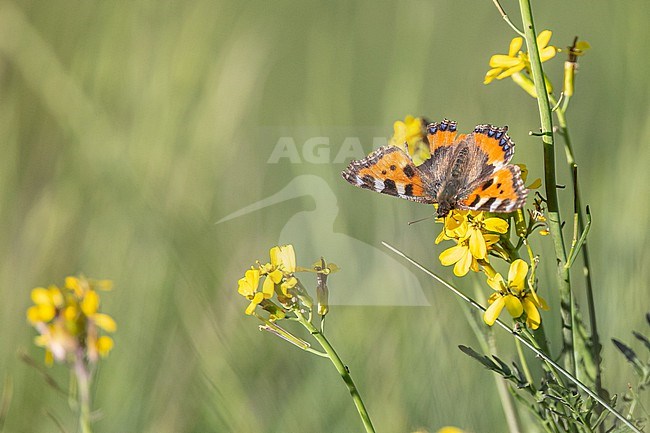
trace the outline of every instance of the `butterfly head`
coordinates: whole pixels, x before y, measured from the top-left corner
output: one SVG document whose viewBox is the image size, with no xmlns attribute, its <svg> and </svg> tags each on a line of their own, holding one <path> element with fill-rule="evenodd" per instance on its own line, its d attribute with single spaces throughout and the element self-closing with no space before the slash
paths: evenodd
<svg viewBox="0 0 650 433">
<path fill-rule="evenodd" d="M 457 204 L 455 200 L 442 200 L 444 201 L 440 201 L 437 210 L 437 216 L 441 218 L 443 218 L 447 216 L 451 210 L 457 208 Z"/>
</svg>

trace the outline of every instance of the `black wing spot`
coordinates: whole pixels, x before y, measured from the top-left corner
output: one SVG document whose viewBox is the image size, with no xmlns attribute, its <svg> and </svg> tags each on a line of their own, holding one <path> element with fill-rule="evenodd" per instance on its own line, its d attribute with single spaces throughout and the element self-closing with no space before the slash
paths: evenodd
<svg viewBox="0 0 650 433">
<path fill-rule="evenodd" d="M 382 191 L 380 192 L 395 195 L 397 195 L 397 190 L 396 185 L 394 181 L 390 179 L 388 179 L 384 181 L 384 187 Z"/>
<path fill-rule="evenodd" d="M 413 184 L 407 184 L 405 187 L 405 195 L 412 196 L 413 194 Z"/>
<path fill-rule="evenodd" d="M 484 208 L 489 209 L 492 204 L 496 201 L 496 198 L 494 197 L 492 197 L 486 201 L 482 206 Z"/>
<path fill-rule="evenodd" d="M 483 184 L 482 189 L 484 191 L 490 187 L 494 182 L 494 178 L 493 180 L 492 178 Z"/>
<path fill-rule="evenodd" d="M 390 170 L 395 171 L 397 167 L 395 165 L 391 165 L 390 168 Z"/>
<path fill-rule="evenodd" d="M 474 207 L 480 200 L 480 196 L 478 195 L 476 195 L 474 200 L 467 206 L 471 208 Z"/>
<path fill-rule="evenodd" d="M 405 165 L 403 169 L 404 174 L 410 179 L 411 178 L 415 175 L 415 172 L 412 166 L 408 165 Z"/>
</svg>

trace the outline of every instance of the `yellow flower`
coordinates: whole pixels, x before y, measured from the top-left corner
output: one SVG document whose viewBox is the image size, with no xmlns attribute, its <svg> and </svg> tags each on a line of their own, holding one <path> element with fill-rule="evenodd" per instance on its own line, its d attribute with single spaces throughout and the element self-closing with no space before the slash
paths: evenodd
<svg viewBox="0 0 650 433">
<path fill-rule="evenodd" d="M 455 275 L 461 277 L 467 274 L 471 268 L 476 272 L 479 270 L 477 261 L 470 249 L 470 242 L 469 237 L 466 236 L 466 230 L 458 239 L 456 245 L 442 252 L 439 256 L 439 260 L 443 266 L 455 265 L 453 271 Z"/>
<path fill-rule="evenodd" d="M 54 318 L 57 312 L 64 304 L 64 295 L 58 287 L 54 286 L 49 286 L 47 289 L 40 287 L 33 289 L 31 293 L 31 298 L 35 305 L 30 307 L 27 311 L 28 320 L 33 324 L 40 322 L 49 322 Z"/>
<path fill-rule="evenodd" d="M 484 80 L 484 84 L 488 84 L 495 79 L 500 80 L 511 76 L 525 69 L 530 70 L 530 63 L 528 55 L 520 50 L 523 44 L 523 38 L 517 37 L 511 40 L 508 53 L 507 55 L 500 54 L 493 55 L 490 59 L 489 64 L 491 68 L 487 73 Z M 556 47 L 548 45 L 553 32 L 544 29 L 537 37 L 537 43 L 540 54 L 541 61 L 544 62 L 554 57 L 557 51 Z"/>
<path fill-rule="evenodd" d="M 274 279 L 277 280 L 282 278 L 282 273 L 277 270 L 266 276 L 261 293 L 257 291 L 258 289 L 260 277 L 260 269 L 249 269 L 245 274 L 245 276 L 238 281 L 238 292 L 243 296 L 250 300 L 251 302 L 245 311 L 245 314 L 250 315 L 254 312 L 256 307 L 265 299 L 268 299 L 272 297 L 274 292 Z"/>
<path fill-rule="evenodd" d="M 457 277 L 466 275 L 470 269 L 478 271 L 478 260 L 488 260 L 488 252 L 492 246 L 498 242 L 500 238 L 499 234 L 506 233 L 508 229 L 508 221 L 495 217 L 485 218 L 484 212 L 454 210 L 443 219 L 444 225 L 443 230 L 437 238 L 436 243 L 449 239 L 456 240 L 457 245 L 442 252 L 439 258 L 444 267 L 454 264 L 454 273 Z"/>
<path fill-rule="evenodd" d="M 295 253 L 294 249 L 292 245 L 284 245 L 271 248 L 270 253 L 271 264 L 274 268 L 282 270 L 285 274 L 293 274 L 296 270 L 296 262 Z"/>
<path fill-rule="evenodd" d="M 527 326 L 533 329 L 537 329 L 541 322 L 541 318 L 538 308 L 549 309 L 542 297 L 538 297 L 532 289 L 527 287 L 526 277 L 528 272 L 528 264 L 520 258 L 511 263 L 508 275 L 508 280 L 506 283 L 500 273 L 486 280 L 495 291 L 488 300 L 489 306 L 484 314 L 484 320 L 487 325 L 492 326 L 505 306 L 509 313 L 514 318 L 519 318 L 525 311 Z"/>
<path fill-rule="evenodd" d="M 469 237 L 469 247 L 473 256 L 478 259 L 487 259 L 488 245 L 492 245 L 499 240 L 499 236 L 487 232 L 494 232 L 502 234 L 506 233 L 508 229 L 508 221 L 497 217 L 491 217 L 484 220 L 484 212 L 480 212 L 472 219 L 468 226 L 467 237 Z"/>
<path fill-rule="evenodd" d="M 446 216 L 441 218 L 437 218 L 436 222 L 442 222 L 444 227 L 435 240 L 435 244 L 439 244 L 442 240 L 459 239 L 462 232 L 463 236 L 467 231 L 468 217 L 469 214 L 475 214 L 475 211 L 459 210 L 454 209 Z"/>
<path fill-rule="evenodd" d="M 447 426 L 438 430 L 437 433 L 465 433 L 465 431 L 455 427 Z"/>
<path fill-rule="evenodd" d="M 80 351 L 91 362 L 97 362 L 98 355 L 106 356 L 113 346 L 113 340 L 109 337 L 99 335 L 100 331 L 115 332 L 117 327 L 115 320 L 107 314 L 99 312 L 100 302 L 100 296 L 95 289 L 110 290 L 112 283 L 107 280 L 94 280 L 81 277 L 67 277 L 63 289 L 53 285 L 46 289 L 41 287 L 32 290 L 31 297 L 35 305 L 31 306 L 27 311 L 28 319 L 40 334 L 35 339 L 36 344 L 46 349 L 46 363 L 50 364 L 55 360 L 60 362 L 69 361 L 79 356 Z"/>
</svg>

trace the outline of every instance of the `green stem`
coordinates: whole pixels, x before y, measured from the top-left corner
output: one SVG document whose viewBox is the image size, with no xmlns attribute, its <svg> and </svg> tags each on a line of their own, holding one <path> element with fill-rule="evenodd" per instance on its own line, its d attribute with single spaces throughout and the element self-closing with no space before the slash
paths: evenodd
<svg viewBox="0 0 650 433">
<path fill-rule="evenodd" d="M 532 75 L 536 91 L 541 125 L 543 147 L 546 195 L 548 211 L 548 223 L 549 231 L 552 237 L 557 261 L 557 276 L 561 307 L 563 350 L 565 368 L 575 374 L 576 368 L 573 356 L 573 341 L 572 298 L 570 282 L 570 270 L 565 268 L 566 254 L 561 225 L 561 219 L 556 186 L 556 173 L 552 113 L 545 84 L 541 61 L 537 44 L 530 0 L 519 0 L 519 2 Z"/>
<path fill-rule="evenodd" d="M 298 320 L 314 337 L 325 351 L 348 388 L 358 412 L 364 425 L 366 432 L 370 433 L 374 433 L 375 431 L 367 411 L 361 397 L 347 368 L 325 336 L 309 321 L 299 312 L 295 311 Z"/>
<path fill-rule="evenodd" d="M 602 347 L 600 342 L 597 324 L 592 282 L 588 244 L 586 239 L 581 250 L 582 252 L 586 290 L 587 307 L 589 315 L 590 335 L 591 345 L 590 343 L 591 354 L 595 367 L 595 377 L 594 384 L 598 393 L 602 396 L 602 388 L 601 365 L 602 361 L 601 354 Z M 567 124 L 564 108 L 556 112 L 561 134 L 564 140 L 564 145 L 567 163 L 572 170 L 577 166 L 574 156 L 571 138 Z M 578 227 L 580 231 L 585 231 L 585 225 L 581 197 L 577 181 L 577 177 L 572 177 L 573 186 L 575 197 L 575 205 L 578 217 Z"/>
<path fill-rule="evenodd" d="M 492 373 L 503 410 L 509 433 L 519 433 L 523 431 L 521 425 L 520 417 L 507 383 L 505 379 L 496 373 Z M 498 354 L 494 333 L 492 330 L 482 326 L 483 322 L 477 315 L 463 304 L 461 304 L 462 308 L 482 350 L 485 353 Z M 475 293 L 478 298 L 484 303 L 485 299 L 484 295 L 477 289 Z"/>
<path fill-rule="evenodd" d="M 530 371 L 522 349 L 521 344 L 519 340 L 515 340 L 515 344 L 518 356 L 525 376 L 527 381 L 530 383 L 534 383 L 534 380 Z"/>
<path fill-rule="evenodd" d="M 84 360 L 83 350 L 79 350 L 76 356 L 74 367 L 76 377 L 79 395 L 79 422 L 82 433 L 92 433 L 90 416 L 91 412 L 90 393 L 90 383 L 91 381 L 87 363 Z"/>
</svg>

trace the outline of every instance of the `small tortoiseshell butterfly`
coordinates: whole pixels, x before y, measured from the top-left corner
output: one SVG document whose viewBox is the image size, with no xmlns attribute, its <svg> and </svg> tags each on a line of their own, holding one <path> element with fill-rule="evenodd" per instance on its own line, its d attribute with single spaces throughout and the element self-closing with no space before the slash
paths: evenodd
<svg viewBox="0 0 650 433">
<path fill-rule="evenodd" d="M 383 146 L 361 160 L 352 161 L 342 175 L 351 184 L 363 188 L 421 203 L 438 204 L 437 215 L 443 218 L 453 209 L 499 212 L 508 212 L 524 207 L 527 191 L 521 178 L 521 168 L 509 163 L 514 153 L 515 144 L 507 135 L 507 127 L 500 128 L 490 125 L 477 125 L 472 133 L 456 135 L 457 122 L 446 120 L 426 125 L 426 136 L 429 146 L 431 157 L 417 167 L 405 151 L 395 146 Z"/>
</svg>

